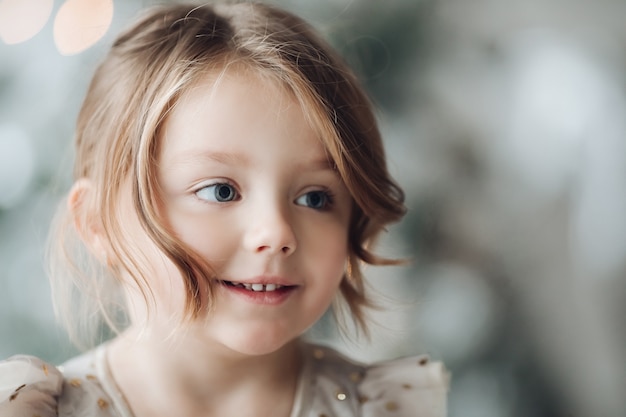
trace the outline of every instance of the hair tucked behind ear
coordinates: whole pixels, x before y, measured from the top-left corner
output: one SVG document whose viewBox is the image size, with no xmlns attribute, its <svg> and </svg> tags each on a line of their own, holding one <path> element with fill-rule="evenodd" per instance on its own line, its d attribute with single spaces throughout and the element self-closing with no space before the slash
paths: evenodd
<svg viewBox="0 0 626 417">
<path fill-rule="evenodd" d="M 187 292 L 186 317 L 191 318 L 211 305 L 211 293 L 207 303 L 199 296 L 200 283 L 206 281 L 211 285 L 211 267 L 169 232 L 159 214 L 160 195 L 156 172 L 160 128 L 178 99 L 209 71 L 219 72 L 234 62 L 285 86 L 294 94 L 325 145 L 354 202 L 350 226 L 348 266 L 352 273 L 341 283 L 341 291 L 356 323 L 366 330 L 363 308 L 369 304 L 360 267 L 362 263 L 380 265 L 394 262 L 373 255 L 369 246 L 387 224 L 399 220 L 404 213 L 404 194 L 387 172 L 383 146 L 371 104 L 351 71 L 306 22 L 288 12 L 266 5 L 246 2 L 228 5 L 169 5 L 150 9 L 117 38 L 108 54 L 95 72 L 77 121 L 75 178 L 89 178 L 94 184 L 93 204 L 116 263 L 114 268 L 103 266 L 81 248 L 67 213 L 61 211 L 57 221 L 59 226 L 51 237 L 51 276 L 55 293 L 66 298 L 77 289 L 99 303 L 90 302 L 79 318 L 101 316 L 112 326 L 116 326 L 120 302 L 115 289 L 122 278 L 120 271 L 128 272 L 149 300 L 151 291 L 145 279 L 146 258 L 125 233 L 120 221 L 124 214 L 119 212 L 118 203 L 125 182 L 130 182 L 134 209 L 146 233 L 180 270 Z"/>
</svg>

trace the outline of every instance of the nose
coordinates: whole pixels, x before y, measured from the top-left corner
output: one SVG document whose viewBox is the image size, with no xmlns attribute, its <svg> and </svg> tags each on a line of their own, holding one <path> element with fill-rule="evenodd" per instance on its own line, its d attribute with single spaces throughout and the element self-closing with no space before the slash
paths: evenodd
<svg viewBox="0 0 626 417">
<path fill-rule="evenodd" d="M 293 226 L 287 213 L 277 205 L 273 204 L 262 210 L 255 210 L 251 216 L 248 230 L 244 238 L 244 246 L 249 250 L 255 253 L 274 255 L 279 255 L 290 256 L 296 249 L 297 245 L 297 241 Z"/>
</svg>

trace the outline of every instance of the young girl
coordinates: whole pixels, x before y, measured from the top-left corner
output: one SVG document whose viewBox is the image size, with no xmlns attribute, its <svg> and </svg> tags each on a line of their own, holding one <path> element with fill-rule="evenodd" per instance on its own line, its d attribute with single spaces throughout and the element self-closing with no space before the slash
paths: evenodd
<svg viewBox="0 0 626 417">
<path fill-rule="evenodd" d="M 261 4 L 246 3 L 230 5 L 171 5 L 152 9 L 121 35 L 95 73 L 77 122 L 75 182 L 62 209 L 51 241 L 52 281 L 59 316 L 100 332 L 94 317 L 120 333 L 113 339 L 57 368 L 31 356 L 16 356 L 0 364 L 0 416 L 75 416 L 156 417 L 164 416 L 317 417 L 444 416 L 447 385 L 443 367 L 421 356 L 368 365 L 354 363 L 330 349 L 305 342 L 300 338 L 333 303 L 336 314 L 346 310 L 359 328 L 365 330 L 364 309 L 372 304 L 366 293 L 359 265 L 392 263 L 371 253 L 370 243 L 388 223 L 399 220 L 404 212 L 403 193 L 387 172 L 380 135 L 370 105 L 354 76 L 307 24 L 287 12 Z M 63 307 L 73 305 L 79 295 L 83 306 L 78 310 Z"/>
</svg>

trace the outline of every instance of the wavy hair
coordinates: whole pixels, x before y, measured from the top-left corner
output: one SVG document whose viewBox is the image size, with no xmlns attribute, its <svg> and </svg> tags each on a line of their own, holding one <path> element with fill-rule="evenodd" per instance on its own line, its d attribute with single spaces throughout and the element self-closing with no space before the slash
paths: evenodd
<svg viewBox="0 0 626 417">
<path fill-rule="evenodd" d="M 177 100 L 208 72 L 222 70 L 235 63 L 285 86 L 297 99 L 311 123 L 316 129 L 353 200 L 350 224 L 347 272 L 340 285 L 339 310 L 347 308 L 358 328 L 367 331 L 364 308 L 373 304 L 367 294 L 361 270 L 361 263 L 377 265 L 397 263 L 377 256 L 371 250 L 371 243 L 387 224 L 397 221 L 404 215 L 404 193 L 388 173 L 382 141 L 372 106 L 354 74 L 326 42 L 320 38 L 308 23 L 288 12 L 268 5 L 247 2 L 234 4 L 170 5 L 151 8 L 117 38 L 94 74 L 78 118 L 75 136 L 75 179 L 89 178 L 94 185 L 92 207 L 97 208 L 103 232 L 118 262 L 116 266 L 107 265 L 91 255 L 81 243 L 68 210 L 60 208 L 49 242 L 50 272 L 57 313 L 66 324 L 74 341 L 79 342 L 78 333 L 88 334 L 100 328 L 97 324 L 102 321 L 115 330 L 123 326 L 118 319 L 124 316 L 124 303 L 120 295 L 121 270 L 127 272 L 137 283 L 147 301 L 151 295 L 141 251 L 123 231 L 118 204 L 124 180 L 131 179 L 133 205 L 144 231 L 180 271 L 186 290 L 185 318 L 193 319 L 213 298 L 210 266 L 168 231 L 158 212 L 159 188 L 156 163 L 160 129 Z M 208 303 L 199 294 L 200 284 L 208 281 Z M 82 300 L 78 313 L 69 298 Z"/>
</svg>

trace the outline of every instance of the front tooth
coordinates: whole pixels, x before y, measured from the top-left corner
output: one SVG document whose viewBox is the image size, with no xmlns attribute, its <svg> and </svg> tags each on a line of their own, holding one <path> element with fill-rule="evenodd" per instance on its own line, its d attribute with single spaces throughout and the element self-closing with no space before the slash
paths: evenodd
<svg viewBox="0 0 626 417">
<path fill-rule="evenodd" d="M 268 291 L 275 291 L 277 287 L 277 285 L 275 284 L 266 284 L 265 286 L 265 290 Z"/>
<path fill-rule="evenodd" d="M 264 285 L 262 284 L 252 284 L 251 286 L 252 290 L 257 292 L 262 291 L 263 291 L 264 287 Z"/>
</svg>

